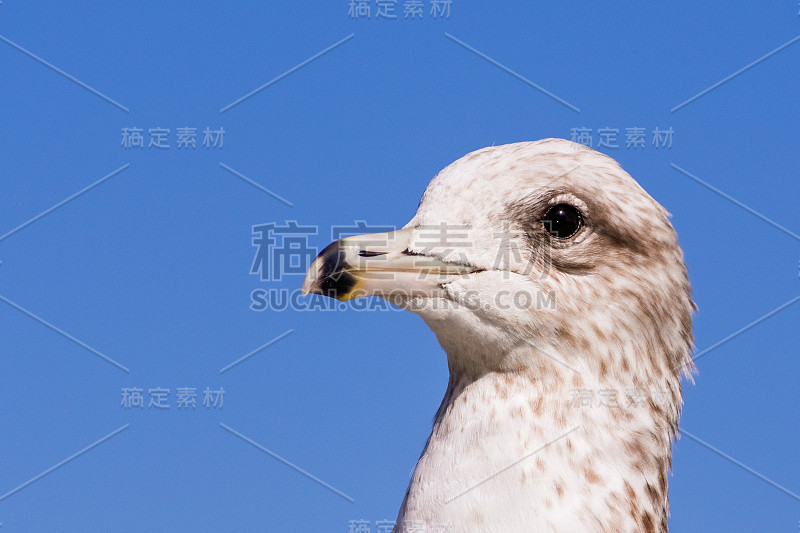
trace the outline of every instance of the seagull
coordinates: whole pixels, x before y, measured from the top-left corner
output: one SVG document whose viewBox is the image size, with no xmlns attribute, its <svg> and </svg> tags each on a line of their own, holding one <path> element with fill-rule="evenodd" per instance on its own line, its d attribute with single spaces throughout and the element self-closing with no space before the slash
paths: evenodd
<svg viewBox="0 0 800 533">
<path fill-rule="evenodd" d="M 411 221 L 401 231 L 344 238 L 327 246 L 310 266 L 302 291 L 344 300 L 377 295 L 423 318 L 447 354 L 449 381 L 430 434 L 413 472 L 395 524 L 394 532 L 667 532 L 669 511 L 668 478 L 682 403 L 681 378 L 693 376 L 691 316 L 695 309 L 683 255 L 667 212 L 615 160 L 590 148 L 560 138 L 487 147 L 468 154 L 446 167 L 430 182 Z"/>
</svg>

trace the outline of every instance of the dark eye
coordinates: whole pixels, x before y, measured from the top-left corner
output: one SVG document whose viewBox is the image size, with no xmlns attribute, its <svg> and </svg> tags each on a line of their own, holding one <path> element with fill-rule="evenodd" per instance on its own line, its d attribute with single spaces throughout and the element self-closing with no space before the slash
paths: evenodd
<svg viewBox="0 0 800 533">
<path fill-rule="evenodd" d="M 579 210 L 573 206 L 568 204 L 558 204 L 549 208 L 545 215 L 541 220 L 546 231 L 554 237 L 561 239 L 566 239 L 576 234 L 583 225 L 583 218 Z"/>
</svg>

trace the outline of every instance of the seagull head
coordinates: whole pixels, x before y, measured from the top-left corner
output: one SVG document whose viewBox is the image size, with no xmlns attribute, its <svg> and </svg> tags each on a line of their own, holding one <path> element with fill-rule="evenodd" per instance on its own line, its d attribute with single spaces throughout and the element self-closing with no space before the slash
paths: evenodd
<svg viewBox="0 0 800 533">
<path fill-rule="evenodd" d="M 350 237 L 334 242 L 322 251 L 309 270 L 302 290 L 344 300 L 377 295 L 423 317 L 448 354 L 450 371 L 472 375 L 546 368 L 562 364 L 601 379 L 604 375 L 617 374 L 627 382 L 690 371 L 691 321 L 693 306 L 685 265 L 668 213 L 612 159 L 586 147 L 559 138 L 484 148 L 469 154 L 446 167 L 428 185 L 414 217 L 403 229 L 393 232 Z"/>
</svg>

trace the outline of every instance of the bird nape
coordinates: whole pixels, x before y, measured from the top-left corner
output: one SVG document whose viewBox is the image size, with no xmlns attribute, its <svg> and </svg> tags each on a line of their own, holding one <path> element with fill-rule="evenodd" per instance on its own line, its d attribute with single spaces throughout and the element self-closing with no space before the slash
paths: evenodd
<svg viewBox="0 0 800 533">
<path fill-rule="evenodd" d="M 321 252 L 309 270 L 302 290 L 343 300 L 377 295 L 421 316 L 436 335 L 448 358 L 449 382 L 430 435 L 415 468 L 399 512 L 395 531 L 511 532 L 546 531 L 666 531 L 669 511 L 667 480 L 682 402 L 681 375 L 692 375 L 691 291 L 683 256 L 667 212 L 612 159 L 589 148 L 559 138 L 485 148 L 466 155 L 441 171 L 427 187 L 415 216 L 401 231 L 340 239 Z"/>
</svg>

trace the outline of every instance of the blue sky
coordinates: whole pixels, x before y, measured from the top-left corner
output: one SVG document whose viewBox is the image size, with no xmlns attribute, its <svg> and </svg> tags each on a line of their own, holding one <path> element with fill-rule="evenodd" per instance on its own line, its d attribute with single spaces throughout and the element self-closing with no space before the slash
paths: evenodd
<svg viewBox="0 0 800 533">
<path fill-rule="evenodd" d="M 617 132 L 617 147 L 600 145 L 673 214 L 699 309 L 694 321 L 699 375 L 685 388 L 684 435 L 676 445 L 671 483 L 672 527 L 675 531 L 796 531 L 800 518 L 800 403 L 797 398 L 800 369 L 800 242 L 798 160 L 800 21 L 797 2 L 558 2 L 451 2 L 449 17 L 430 15 L 431 0 L 424 0 L 422 19 L 404 19 L 404 0 L 397 1 L 397 19 L 379 18 L 374 0 L 369 18 L 349 16 L 348 0 L 309 2 L 38 3 L 7 0 L 0 3 L 0 297 L 0 522 L 4 531 L 168 531 L 348 531 L 351 520 L 365 520 L 375 532 L 381 519 L 393 520 L 447 382 L 445 358 L 434 336 L 417 316 L 383 308 L 366 312 L 351 305 L 296 309 L 254 309 L 254 290 L 297 291 L 309 259 L 305 253 L 278 279 L 251 274 L 254 224 L 311 226 L 308 249 L 318 250 L 331 240 L 331 228 L 356 224 L 401 226 L 412 216 L 426 184 L 441 168 L 466 153 L 488 145 L 570 135 L 583 127 L 597 149 L 601 130 Z M 143 408 L 122 406 L 124 389 L 142 389 Z M 142 129 L 144 147 L 123 147 L 124 129 Z M 655 128 L 672 131 L 671 147 L 651 144 Z M 625 147 L 633 127 L 645 131 L 645 146 Z M 196 407 L 179 406 L 179 396 L 194 390 Z M 168 390 L 159 409 L 157 389 Z"/>
</svg>

